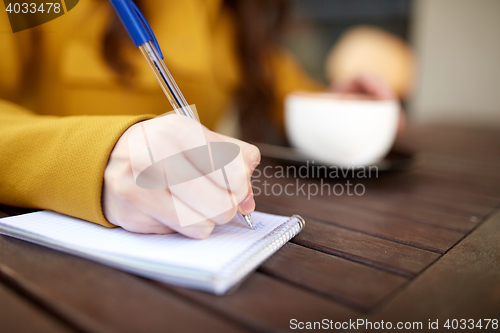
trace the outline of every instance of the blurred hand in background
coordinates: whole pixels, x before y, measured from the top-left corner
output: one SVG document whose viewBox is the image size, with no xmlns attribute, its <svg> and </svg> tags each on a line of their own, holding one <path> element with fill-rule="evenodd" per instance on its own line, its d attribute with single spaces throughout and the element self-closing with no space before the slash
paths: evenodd
<svg viewBox="0 0 500 333">
<path fill-rule="evenodd" d="M 364 96 L 370 99 L 377 100 L 393 100 L 397 98 L 392 88 L 384 78 L 375 74 L 361 74 L 349 80 L 336 84 L 332 84 L 331 90 L 336 93 L 354 95 Z M 406 125 L 406 117 L 402 108 L 401 110 L 398 128 L 398 132 L 402 131 Z"/>
</svg>

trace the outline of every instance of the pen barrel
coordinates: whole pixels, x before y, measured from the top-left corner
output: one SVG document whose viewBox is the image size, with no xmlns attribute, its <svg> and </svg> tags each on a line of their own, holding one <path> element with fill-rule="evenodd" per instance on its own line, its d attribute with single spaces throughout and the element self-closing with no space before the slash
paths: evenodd
<svg viewBox="0 0 500 333">
<path fill-rule="evenodd" d="M 161 88 L 165 94 L 176 113 L 186 116 L 193 119 L 198 120 L 195 114 L 192 110 L 175 82 L 175 81 L 158 53 L 153 43 L 149 41 L 138 47 L 140 50 L 154 74 Z"/>
<path fill-rule="evenodd" d="M 156 78 L 163 91 L 177 114 L 183 115 L 199 121 L 199 120 L 185 99 L 159 54 L 154 44 L 150 41 L 139 46 L 139 48 Z M 252 230 L 253 227 L 251 215 L 245 215 L 238 213 Z"/>
</svg>

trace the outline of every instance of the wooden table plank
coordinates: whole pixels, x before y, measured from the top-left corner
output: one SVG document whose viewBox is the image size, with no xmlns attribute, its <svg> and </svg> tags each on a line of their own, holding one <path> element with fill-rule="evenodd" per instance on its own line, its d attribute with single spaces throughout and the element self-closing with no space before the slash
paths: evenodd
<svg viewBox="0 0 500 333">
<path fill-rule="evenodd" d="M 178 293 L 195 301 L 200 302 L 234 319 L 259 332 L 266 332 L 289 331 L 290 325 L 290 320 L 295 318 L 299 321 L 320 321 L 325 318 L 334 318 L 338 320 L 347 320 L 359 317 L 360 313 L 342 306 L 326 298 L 294 285 L 285 283 L 266 275 L 257 272 L 251 275 L 239 288 L 235 293 L 223 296 L 217 296 L 197 291 L 182 288 L 178 288 L 167 285 L 163 285 L 166 289 L 174 290 Z"/>
<path fill-rule="evenodd" d="M 397 172 L 380 172 L 378 179 L 373 176 L 369 179 L 357 179 L 362 181 L 366 186 L 376 189 L 378 188 L 390 190 L 410 185 L 409 189 L 418 189 L 426 191 L 430 193 L 431 198 L 434 197 L 431 190 L 435 189 L 439 192 L 443 191 L 448 192 L 453 191 L 462 195 L 489 196 L 497 198 L 500 196 L 500 188 L 494 184 L 488 182 L 488 175 L 484 176 L 479 176 L 479 183 L 475 183 L 453 174 L 447 175 L 445 168 L 440 172 L 433 172 L 431 167 L 432 161 L 427 161 L 424 159 L 422 163 L 413 169 Z M 477 163 L 481 163 L 484 161 L 488 161 L 488 157 L 482 159 L 478 159 Z M 488 162 L 489 165 L 500 165 L 500 162 Z M 419 155 L 425 155 L 427 151 L 423 151 Z M 472 170 L 473 174 L 480 172 L 476 170 Z M 415 148 L 418 154 L 420 148 Z M 451 169 L 456 167 L 450 164 Z M 498 155 L 500 151 L 493 154 Z M 430 170 L 425 166 L 428 165 Z"/>
<path fill-rule="evenodd" d="M 409 128 L 399 136 L 397 143 L 408 147 L 412 147 L 416 150 L 446 154 L 450 156 L 458 156 L 481 160 L 490 159 L 495 159 L 500 151 L 500 132 L 496 129 L 465 127 L 441 126 L 430 126 Z"/>
<path fill-rule="evenodd" d="M 3 205 L 0 204 L 0 218 L 4 217 L 13 216 L 17 215 L 30 213 L 38 210 L 33 209 L 29 209 L 16 207 L 12 207 Z"/>
<path fill-rule="evenodd" d="M 498 196 L 494 196 L 483 193 L 473 192 L 454 182 L 444 181 L 438 177 L 414 172 L 409 172 L 392 175 L 373 186 L 367 188 L 367 192 L 379 196 L 394 199 L 402 197 L 410 201 L 420 202 L 429 205 L 447 209 L 449 212 L 454 213 L 458 211 L 471 214 L 485 215 L 492 211 L 498 204 L 500 200 Z"/>
<path fill-rule="evenodd" d="M 500 197 L 500 193 L 499 188 L 494 188 L 492 194 L 489 190 L 484 191 L 485 187 L 481 187 L 481 191 L 472 191 L 477 184 L 471 188 L 469 184 L 465 184 L 458 179 L 448 180 L 438 176 L 426 173 L 426 163 L 423 163 L 420 167 L 415 170 L 411 170 L 399 172 L 387 173 L 379 172 L 378 178 L 374 171 L 371 178 L 324 179 L 324 183 L 328 183 L 333 185 L 337 182 L 344 183 L 348 179 L 351 183 L 361 183 L 367 188 L 366 193 L 363 197 L 367 195 L 377 196 L 379 195 L 388 196 L 394 199 L 401 195 L 408 198 L 408 202 L 425 203 L 419 205 L 427 209 L 433 207 L 432 211 L 442 207 L 449 208 L 444 212 L 451 213 L 476 211 L 478 208 L 484 212 L 485 208 L 488 212 L 498 204 Z M 272 160 L 264 159 L 262 163 L 275 167 L 275 171 L 280 167 L 286 168 L 287 166 L 276 164 Z M 260 179 L 261 183 L 268 178 L 261 175 Z M 339 197 L 348 197 L 345 194 Z M 266 165 L 260 167 L 261 171 Z M 492 200 L 496 201 L 492 206 Z M 294 172 L 289 172 L 292 176 Z"/>
<path fill-rule="evenodd" d="M 447 173 L 465 177 L 476 176 L 479 180 L 490 179 L 496 182 L 497 184 L 500 179 L 500 174 L 498 170 L 500 166 L 500 159 L 496 160 L 492 160 L 491 158 L 478 160 L 479 159 L 473 159 L 461 156 L 453 156 L 429 152 L 422 152 L 421 154 L 425 161 L 425 169 L 433 171 L 436 173 Z"/>
<path fill-rule="evenodd" d="M 496 179 L 493 177 L 489 177 L 485 175 L 473 173 L 474 172 L 460 172 L 458 171 L 454 172 L 451 169 L 447 171 L 437 170 L 429 168 L 417 170 L 420 172 L 432 175 L 438 178 L 451 181 L 462 184 L 465 186 L 471 186 L 478 187 L 485 190 L 487 194 L 488 193 L 493 192 L 498 194 L 498 190 L 500 189 L 500 179 Z"/>
<path fill-rule="evenodd" d="M 458 231 L 464 233 L 469 231 L 475 227 L 476 223 L 471 222 L 471 214 L 479 218 L 483 217 L 493 209 L 497 203 L 491 204 L 487 206 L 472 206 L 470 211 L 463 211 L 463 205 L 452 207 L 454 208 L 444 207 L 437 202 L 431 203 L 427 201 L 418 200 L 419 195 L 413 195 L 408 196 L 408 192 L 414 194 L 414 192 L 406 191 L 395 188 L 390 191 L 382 191 L 375 187 L 368 187 L 363 195 L 359 196 L 350 196 L 345 194 L 337 196 L 333 199 L 329 196 L 319 196 L 314 199 L 323 200 L 329 204 L 333 201 L 351 206 L 355 209 L 367 212 L 374 211 L 382 214 L 428 224 Z M 357 180 L 362 184 L 363 180 Z M 418 185 L 422 188 L 422 183 Z"/>
<path fill-rule="evenodd" d="M 437 259 L 440 254 L 379 238 L 333 225 L 323 223 L 311 218 L 306 218 L 306 227 L 291 241 L 293 242 L 312 249 L 337 256 L 394 273 L 406 277 L 412 277 L 416 275 Z M 289 215 L 291 210 L 259 204 L 259 209 L 271 213 L 285 215 Z"/>
<path fill-rule="evenodd" d="M 485 216 L 477 213 L 471 214 L 458 211 L 451 213 L 437 206 L 426 205 L 417 201 L 407 200 L 406 198 L 398 196 L 396 191 L 391 198 L 377 196 L 369 192 L 362 196 L 356 197 L 341 196 L 334 198 L 337 201 L 353 207 L 351 208 L 366 211 L 375 211 L 384 214 L 420 222 L 441 227 L 446 228 L 464 233 L 469 232 L 478 224 L 471 221 L 471 215 L 476 216 L 475 220 Z"/>
<path fill-rule="evenodd" d="M 331 298 L 341 303 L 366 311 L 370 310 L 389 294 L 402 286 L 408 279 L 368 266 L 309 249 L 289 242 L 282 249 L 263 264 L 259 270 L 282 280 L 291 282 Z"/>
<path fill-rule="evenodd" d="M 221 316 L 215 316 L 209 311 L 183 299 L 145 280 L 97 263 L 5 236 L 0 236 L 0 256 L 2 264 L 15 273 L 10 278 L 10 284 L 15 283 L 26 295 L 44 303 L 48 310 L 64 318 L 83 331 L 100 332 L 163 332 L 167 330 L 177 330 L 197 332 L 248 332 L 245 328 Z"/>
<path fill-rule="evenodd" d="M 353 179 L 366 186 L 366 194 L 361 197 L 316 196 L 309 200 L 303 196 L 257 196 L 258 209 L 283 215 L 302 214 L 307 220 L 305 229 L 268 261 L 232 294 L 220 297 L 200 292 L 155 283 L 85 260 L 6 237 L 0 237 L 0 271 L 4 285 L 0 285 L 0 307 L 5 299 L 13 310 L 0 311 L 0 323 L 11 319 L 12 327 L 25 327 L 20 318 L 32 317 L 49 331 L 76 329 L 95 332 L 121 331 L 125 332 L 178 330 L 189 331 L 254 331 L 265 332 L 288 331 L 292 317 L 301 321 L 320 321 L 325 318 L 341 321 L 367 316 L 371 320 L 421 320 L 425 323 L 430 319 L 497 317 L 500 312 L 500 214 L 484 223 L 480 223 L 500 202 L 500 131 L 438 127 L 410 130 L 398 139 L 398 144 L 413 146 L 424 158 L 424 163 L 414 170 L 381 174 L 378 179 Z M 275 179 L 267 181 L 285 185 L 290 179 Z M 301 183 L 318 185 L 318 180 L 304 179 Z M 16 287 L 15 294 L 4 286 Z M 345 180 L 333 179 L 331 185 Z"/>
<path fill-rule="evenodd" d="M 437 259 L 440 255 L 436 253 L 385 240 L 339 228 L 307 220 L 308 225 L 293 241 L 298 244 L 314 249 L 385 270 L 406 277 L 412 277 L 416 275 Z"/>
<path fill-rule="evenodd" d="M 76 330 L 52 317 L 46 312 L 37 307 L 33 304 L 15 293 L 0 283 L 0 330 L 3 332 L 15 333 L 28 332 L 51 332 L 55 333 L 64 332 L 76 332 Z"/>
<path fill-rule="evenodd" d="M 307 200 L 307 197 L 297 196 L 277 196 L 271 195 L 261 198 L 256 195 L 257 200 L 261 201 L 283 208 L 292 208 L 296 213 L 323 221 L 329 223 L 364 232 L 368 234 L 409 245 L 441 253 L 446 251 L 463 237 L 464 233 L 417 222 L 412 220 L 387 215 L 377 212 L 364 212 L 359 210 L 355 210 L 335 201 L 335 197 L 332 197 L 327 205 L 324 200 Z"/>
<path fill-rule="evenodd" d="M 426 323 L 430 320 L 438 319 L 442 326 L 447 319 L 499 319 L 500 309 L 500 210 L 495 215 L 478 227 L 475 231 L 419 276 L 400 293 L 378 309 L 370 316 L 370 320 L 420 320 Z"/>
<path fill-rule="evenodd" d="M 479 183 L 472 181 L 464 181 L 459 177 L 452 175 L 447 175 L 444 173 L 439 174 L 433 173 L 424 169 L 418 169 L 413 171 L 416 175 L 422 178 L 428 178 L 434 181 L 436 187 L 440 186 L 439 187 L 452 189 L 460 193 L 469 193 L 477 195 L 487 196 L 496 198 L 500 198 L 500 187 L 490 184 L 486 181 Z"/>
</svg>

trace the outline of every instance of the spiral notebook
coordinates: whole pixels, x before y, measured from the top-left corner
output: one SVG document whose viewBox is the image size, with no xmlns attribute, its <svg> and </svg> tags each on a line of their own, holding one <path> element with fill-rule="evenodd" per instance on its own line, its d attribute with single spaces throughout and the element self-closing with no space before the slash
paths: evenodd
<svg viewBox="0 0 500 333">
<path fill-rule="evenodd" d="M 156 280 L 180 286 L 202 290 L 222 295 L 238 284 L 255 269 L 289 240 L 303 229 L 305 222 L 300 216 L 285 217 L 258 212 L 253 212 L 254 228 L 250 229 L 237 218 L 226 224 L 216 226 L 212 234 L 205 240 L 190 239 L 179 234 L 159 235 L 131 233 L 120 228 L 109 229 L 86 221 L 49 211 L 43 211 L 0 219 L 0 233 L 89 259 L 135 274 Z"/>
</svg>

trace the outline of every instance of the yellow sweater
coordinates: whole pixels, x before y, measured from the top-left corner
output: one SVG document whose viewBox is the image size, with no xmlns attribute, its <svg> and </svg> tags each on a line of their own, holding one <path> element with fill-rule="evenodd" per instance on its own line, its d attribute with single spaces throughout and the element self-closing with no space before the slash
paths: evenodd
<svg viewBox="0 0 500 333">
<path fill-rule="evenodd" d="M 42 44 L 35 57 L 40 70 L 27 89 L 26 81 L 21 78 L 26 55 L 30 50 L 30 30 L 12 34 L 5 11 L 0 16 L 0 204 L 53 210 L 108 226 L 101 209 L 101 194 L 104 170 L 113 146 L 124 131 L 134 123 L 171 110 L 170 106 L 138 50 L 131 48 L 127 55 L 137 71 L 137 85 L 132 89 L 125 88 L 117 82 L 116 77 L 101 56 L 102 36 L 110 15 L 114 15 L 108 1 L 82 0 L 75 8 L 63 16 L 36 28 L 41 30 Z M 232 16 L 222 8 L 220 0 L 148 0 L 157 10 L 148 12 L 148 19 L 156 33 L 168 66 L 189 103 L 196 104 L 202 123 L 210 129 L 230 102 L 235 91 L 241 83 L 238 59 L 236 55 Z M 269 59 L 278 80 L 275 88 L 280 98 L 296 89 L 315 89 L 315 84 L 304 74 L 288 52 L 278 52 Z"/>
</svg>

